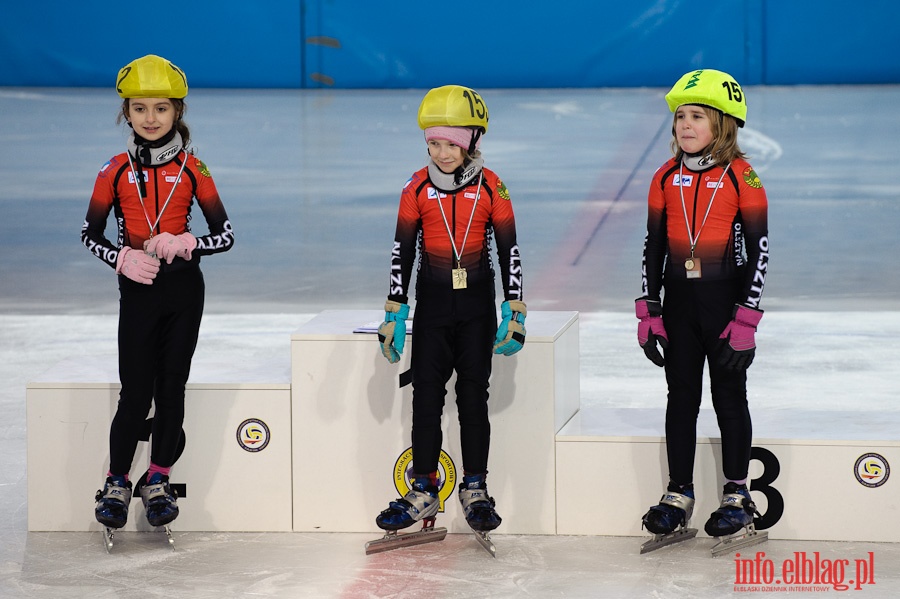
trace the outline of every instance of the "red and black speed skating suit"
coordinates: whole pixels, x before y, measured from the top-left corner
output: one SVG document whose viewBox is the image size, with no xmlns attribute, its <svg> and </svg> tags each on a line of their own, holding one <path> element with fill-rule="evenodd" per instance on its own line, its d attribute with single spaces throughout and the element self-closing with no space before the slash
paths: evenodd
<svg viewBox="0 0 900 599">
<path fill-rule="evenodd" d="M 155 223 L 161 210 L 162 216 L 153 231 L 154 235 L 165 232 L 177 235 L 191 230 L 191 209 L 195 199 L 207 223 L 210 234 L 197 236 L 197 245 L 189 262 L 177 256 L 170 265 L 161 260 L 159 272 L 151 285 L 142 285 L 119 274 L 120 308 L 118 331 L 119 367 L 121 390 L 117 410 L 110 429 L 110 472 L 115 475 L 128 475 L 152 403 L 156 406 L 152 425 L 151 462 L 169 468 L 177 458 L 184 415 L 184 390 L 197 341 L 204 302 L 204 281 L 199 266 L 201 256 L 227 251 L 233 246 L 234 238 L 230 222 L 208 169 L 200 159 L 182 149 L 170 161 L 155 166 L 134 162 L 135 171 L 143 170 L 145 196 L 142 207 L 134 174 L 125 152 L 115 156 L 101 168 L 96 180 L 81 234 L 83 244 L 104 263 L 115 269 L 119 251 L 124 245 L 142 252 L 144 241 L 150 237 L 150 223 Z M 110 212 L 117 222 L 116 243 L 111 242 L 104 234 Z M 162 209 L 174 185 L 175 189 L 167 206 Z"/>
<path fill-rule="evenodd" d="M 708 362 L 712 400 L 721 434 L 724 476 L 730 481 L 747 478 L 750 457 L 752 430 L 746 391 L 746 370 L 729 370 L 718 364 L 719 336 L 731 320 L 736 303 L 758 310 L 768 267 L 767 197 L 760 180 L 748 162 L 742 159 L 733 160 L 723 178 L 723 167 L 716 165 L 698 172 L 691 171 L 672 158 L 655 173 L 649 190 L 647 232 L 643 260 L 643 297 L 659 301 L 664 286 L 663 319 L 669 343 L 665 353 L 665 369 L 668 391 L 665 431 L 670 480 L 681 485 L 692 483 L 696 440 L 696 423 L 700 408 L 704 362 Z M 700 260 L 702 276 L 698 279 L 688 279 L 684 261 L 691 256 L 688 223 L 693 236 L 700 235 L 693 255 Z M 716 198 L 701 229 L 714 190 Z"/>
<path fill-rule="evenodd" d="M 504 298 L 508 300 L 522 300 L 522 273 L 512 204 L 506 187 L 494 172 L 483 167 L 480 188 L 478 175 L 461 189 L 439 191 L 430 179 L 427 166 L 413 174 L 401 194 L 392 259 L 389 300 L 408 304 L 410 282 L 417 251 L 419 259 L 416 275 L 416 300 L 412 332 L 413 423 L 412 427 L 413 471 L 424 475 L 436 471 L 442 443 L 441 419 L 448 382 L 454 370 L 457 374 L 456 390 L 464 472 L 473 474 L 487 472 L 490 437 L 488 410 L 488 383 L 491 372 L 492 348 L 497 328 L 495 274 L 490 255 L 491 238 L 495 239 Z M 441 214 L 441 205 L 461 256 L 461 266 L 467 270 L 467 288 L 453 289 L 451 271 L 457 267 L 447 227 Z M 462 248 L 468 226 L 468 239 Z"/>
</svg>

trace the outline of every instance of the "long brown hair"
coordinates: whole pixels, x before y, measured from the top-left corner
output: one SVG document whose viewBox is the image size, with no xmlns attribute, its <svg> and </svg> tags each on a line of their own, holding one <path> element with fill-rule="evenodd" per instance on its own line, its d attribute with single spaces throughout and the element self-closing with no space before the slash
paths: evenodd
<svg viewBox="0 0 900 599">
<path fill-rule="evenodd" d="M 746 158 L 746 154 L 740 149 L 738 142 L 738 123 L 735 118 L 716 109 L 705 105 L 698 105 L 703 109 L 711 124 L 710 128 L 713 139 L 709 146 L 703 149 L 701 154 L 711 156 L 714 163 L 723 167 L 737 158 Z M 675 132 L 677 114 L 673 117 L 672 138 L 670 147 L 678 162 L 683 158 L 684 153 L 678 144 Z"/>
<path fill-rule="evenodd" d="M 175 98 L 170 98 L 176 113 L 176 118 L 173 125 L 176 131 L 181 135 L 184 147 L 187 148 L 190 141 L 190 131 L 188 125 L 184 120 L 184 116 L 187 110 L 187 104 L 183 99 Z M 126 98 L 123 101 L 116 119 L 116 123 L 119 124 L 124 121 L 128 121 L 128 115 L 130 104 L 130 99 Z"/>
</svg>

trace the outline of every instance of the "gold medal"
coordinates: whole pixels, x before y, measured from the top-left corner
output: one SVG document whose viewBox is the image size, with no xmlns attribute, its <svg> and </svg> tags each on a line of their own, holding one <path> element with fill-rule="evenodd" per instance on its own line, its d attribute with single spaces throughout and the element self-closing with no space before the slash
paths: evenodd
<svg viewBox="0 0 900 599">
<path fill-rule="evenodd" d="M 685 269 L 688 271 L 693 270 L 694 266 L 694 260 L 690 258 L 686 260 L 685 261 Z"/>
<path fill-rule="evenodd" d="M 465 268 L 459 267 L 461 268 L 452 269 L 451 276 L 452 274 L 452 285 L 453 289 L 467 289 L 467 273 Z"/>
<path fill-rule="evenodd" d="M 480 172 L 472 209 L 462 242 L 460 249 L 457 249 L 454 235 L 446 216 L 439 195 L 438 202 L 438 206 L 448 234 L 453 252 L 453 256 L 457 264 L 457 268 L 451 269 L 452 287 L 455 290 L 467 288 L 467 273 L 465 268 L 461 266 L 461 260 L 466 244 L 479 199 L 483 176 L 483 172 Z M 466 197 L 470 197 L 467 193 Z"/>
</svg>

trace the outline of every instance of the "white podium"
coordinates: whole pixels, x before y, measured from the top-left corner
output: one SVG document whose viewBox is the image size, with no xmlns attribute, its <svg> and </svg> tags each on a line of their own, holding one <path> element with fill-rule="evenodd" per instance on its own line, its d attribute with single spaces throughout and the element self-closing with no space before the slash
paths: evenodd
<svg viewBox="0 0 900 599">
<path fill-rule="evenodd" d="M 184 531 L 291 531 L 291 469 L 290 388 L 286 373 L 271 372 L 272 366 L 249 364 L 208 365 L 195 361 L 186 391 L 185 450 L 173 468 L 171 482 L 187 494 L 179 499 L 180 515 L 171 527 Z M 28 531 L 85 531 L 102 530 L 94 518 L 94 496 L 109 466 L 109 427 L 115 413 L 119 392 L 116 355 L 74 357 L 58 364 L 27 385 L 26 399 L 27 447 Z M 150 530 L 138 495 L 133 500 L 125 530 Z M 130 477 L 136 482 L 148 465 L 149 443 L 140 442 Z"/>
<path fill-rule="evenodd" d="M 773 525 L 767 530 L 771 539 L 895 542 L 900 534 L 900 514 L 895 481 L 890 472 L 890 464 L 900 464 L 900 439 L 864 440 L 865 431 L 856 438 L 819 438 L 813 425 L 829 415 L 812 411 L 756 410 L 752 412 L 755 429 L 769 432 L 765 438 L 754 438 L 750 467 L 751 486 L 753 498 L 763 516 Z M 557 435 L 557 489 L 558 533 L 622 536 L 650 536 L 641 529 L 641 516 L 659 500 L 668 477 L 664 431 L 664 409 L 619 408 L 582 410 Z M 711 512 L 718 508 L 722 486 L 721 443 L 713 409 L 705 408 L 700 411 L 694 476 L 697 499 L 691 524 L 704 537 L 703 525 Z M 854 414 L 833 411 L 830 418 L 852 421 Z"/>
<path fill-rule="evenodd" d="M 383 320 L 382 311 L 324 311 L 292 334 L 293 527 L 295 531 L 376 532 L 374 517 L 399 495 L 395 479 L 401 487 L 409 460 L 412 385 L 400 386 L 401 374 L 408 371 L 411 348 L 410 336 L 401 361 L 391 366 L 380 353 L 376 334 L 352 333 L 355 328 Z M 494 356 L 489 405 L 492 433 L 488 483 L 504 523 L 497 533 L 526 534 L 556 534 L 556 434 L 580 407 L 578 312 L 529 312 L 526 322 L 527 338 L 524 349 L 512 357 Z M 453 378 L 449 382 L 443 421 L 444 442 L 441 462 L 443 511 L 437 522 L 452 532 L 468 531 L 454 488 L 463 476 Z"/>
</svg>

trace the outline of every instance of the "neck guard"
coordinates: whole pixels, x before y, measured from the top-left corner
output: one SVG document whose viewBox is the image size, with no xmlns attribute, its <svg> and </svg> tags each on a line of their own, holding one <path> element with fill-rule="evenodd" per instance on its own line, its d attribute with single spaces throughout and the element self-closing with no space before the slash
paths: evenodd
<svg viewBox="0 0 900 599">
<path fill-rule="evenodd" d="M 174 159 L 183 148 L 183 141 L 181 135 L 173 128 L 169 135 L 155 141 L 148 141 L 133 133 L 127 140 L 128 151 L 144 166 L 158 166 L 169 162 Z"/>
<path fill-rule="evenodd" d="M 433 185 L 439 190 L 443 192 L 454 192 L 470 184 L 478 175 L 482 170 L 484 161 L 479 152 L 476 152 L 469 163 L 457 169 L 452 173 L 445 173 L 431 160 L 429 160 L 428 169 L 429 177 Z"/>
</svg>

